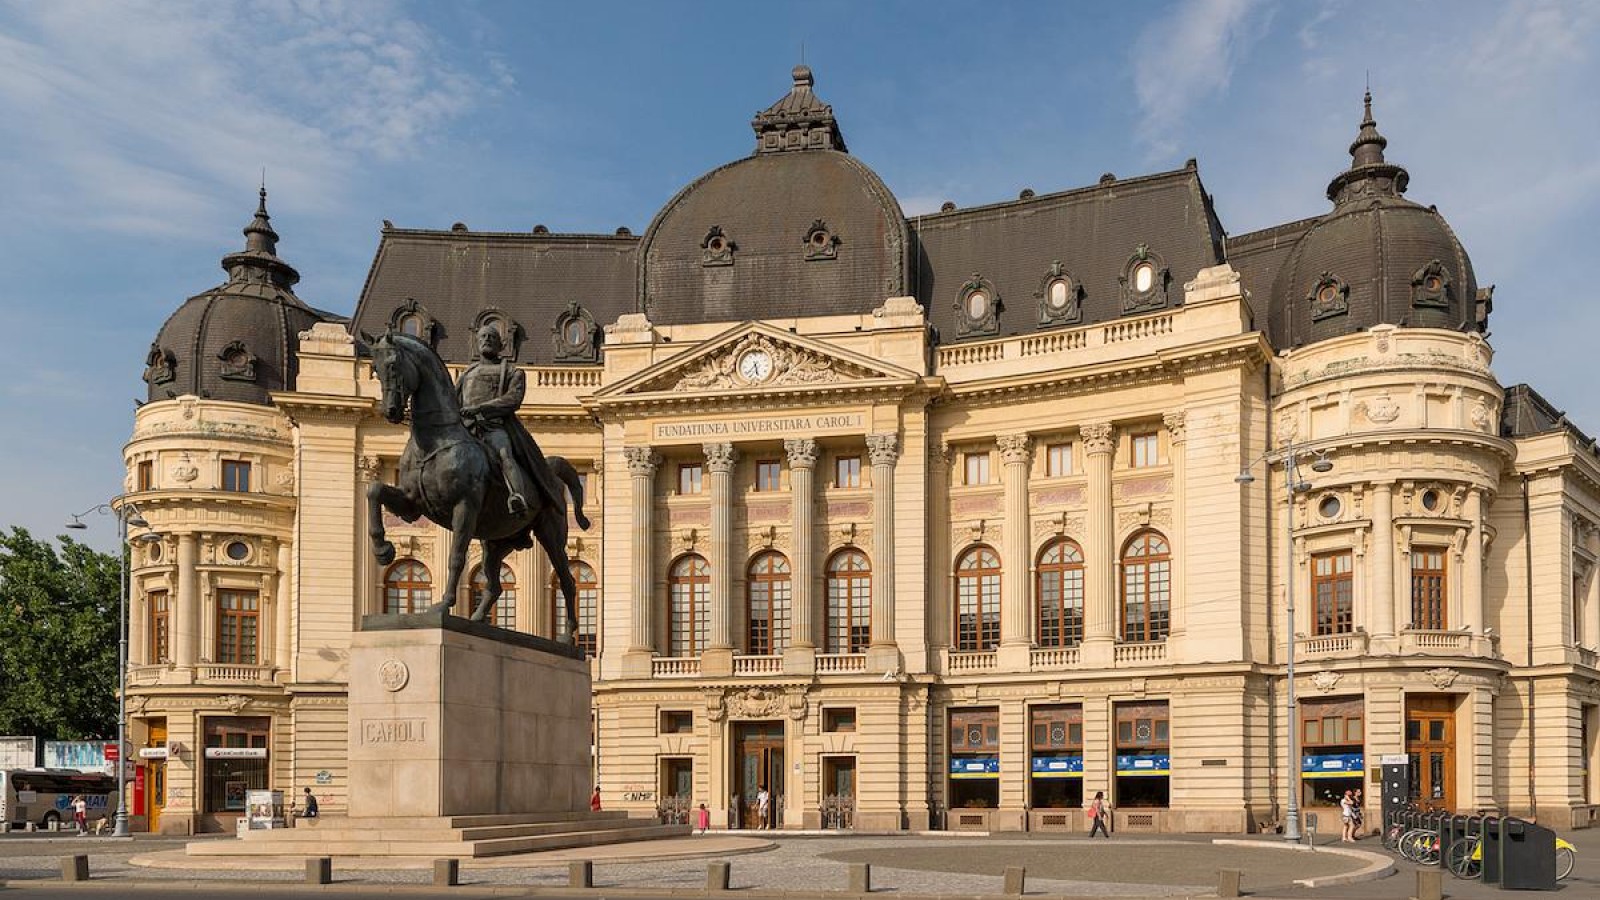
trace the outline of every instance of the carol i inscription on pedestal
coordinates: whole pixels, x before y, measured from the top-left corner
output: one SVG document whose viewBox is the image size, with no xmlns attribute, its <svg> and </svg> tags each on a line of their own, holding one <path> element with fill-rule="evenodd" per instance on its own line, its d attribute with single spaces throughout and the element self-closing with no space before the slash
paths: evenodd
<svg viewBox="0 0 1600 900">
<path fill-rule="evenodd" d="M 426 721 L 421 718 L 393 718 L 391 719 L 363 719 L 361 725 L 361 739 L 364 744 L 421 743 L 426 741 Z"/>
</svg>

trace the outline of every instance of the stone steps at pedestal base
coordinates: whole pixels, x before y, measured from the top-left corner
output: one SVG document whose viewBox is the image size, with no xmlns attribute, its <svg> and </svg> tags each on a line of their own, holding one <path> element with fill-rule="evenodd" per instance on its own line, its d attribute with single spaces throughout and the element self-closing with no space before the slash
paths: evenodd
<svg viewBox="0 0 1600 900">
<path fill-rule="evenodd" d="M 603 815 L 584 813 L 580 814 L 564 814 L 559 817 L 467 817 L 409 820 L 403 823 L 372 819 L 327 820 L 309 829 L 245 831 L 241 836 L 243 840 L 279 842 L 293 838 L 316 842 L 393 841 L 400 834 L 409 842 L 479 841 L 583 831 L 600 831 L 637 828 L 654 822 L 647 819 L 632 820 L 622 813 Z M 483 819 L 506 820 L 496 824 L 481 824 Z M 449 824 L 453 822 L 474 822 L 470 825 Z"/>
<path fill-rule="evenodd" d="M 476 858 L 686 836 L 692 832 L 688 825 L 659 825 L 649 820 L 623 820 L 619 822 L 569 822 L 566 831 L 469 839 L 457 833 L 432 829 L 354 829 L 363 837 L 345 837 L 338 828 L 323 834 L 294 833 L 299 829 L 256 832 L 254 839 L 194 842 L 185 847 L 189 856 L 222 857 L 280 856 L 380 856 Z M 368 839 L 367 834 L 382 835 Z"/>
</svg>

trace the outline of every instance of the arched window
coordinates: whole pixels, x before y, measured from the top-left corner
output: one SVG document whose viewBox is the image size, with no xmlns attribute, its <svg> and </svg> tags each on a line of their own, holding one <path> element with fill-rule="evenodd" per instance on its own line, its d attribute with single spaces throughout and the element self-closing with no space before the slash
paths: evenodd
<svg viewBox="0 0 1600 900">
<path fill-rule="evenodd" d="M 414 559 L 403 559 L 393 564 L 384 575 L 384 595 L 383 612 L 389 614 L 399 613 L 406 614 L 424 611 L 433 602 L 431 576 L 426 566 Z"/>
<path fill-rule="evenodd" d="M 704 558 L 693 553 L 679 558 L 670 568 L 668 580 L 668 655 L 674 657 L 698 656 L 707 644 L 709 596 L 709 566 Z"/>
<path fill-rule="evenodd" d="M 588 563 L 572 560 L 571 571 L 577 586 L 577 615 L 578 629 L 575 644 L 589 657 L 595 656 L 598 652 L 598 610 L 599 584 L 595 570 Z M 565 638 L 567 628 L 563 597 L 560 592 L 559 581 L 553 573 L 549 582 L 549 605 L 552 620 L 549 632 L 559 640 Z"/>
<path fill-rule="evenodd" d="M 415 313 L 408 313 L 399 317 L 397 324 L 397 330 L 404 334 L 414 337 L 422 337 L 424 322 L 422 317 Z"/>
<path fill-rule="evenodd" d="M 959 560 L 956 567 L 957 585 L 956 649 L 962 651 L 984 651 L 993 649 L 999 642 L 1001 606 L 1001 571 L 999 558 L 993 550 L 986 546 L 979 546 L 966 551 Z"/>
<path fill-rule="evenodd" d="M 871 569 L 866 555 L 858 550 L 848 549 L 837 553 L 829 560 L 827 568 L 827 604 L 825 628 L 825 653 L 863 653 L 871 642 Z"/>
<path fill-rule="evenodd" d="M 1038 639 L 1039 647 L 1076 647 L 1083 639 L 1084 591 L 1084 568 L 1082 551 L 1074 541 L 1063 538 L 1050 543 L 1039 556 L 1036 580 Z"/>
<path fill-rule="evenodd" d="M 516 626 L 517 593 L 515 577 L 510 567 L 502 563 L 500 570 L 500 577 L 502 592 L 493 611 L 493 624 L 504 629 L 514 630 Z M 465 614 L 470 615 L 487 594 L 488 588 L 488 579 L 483 567 L 479 565 L 473 570 L 470 582 L 469 607 Z"/>
<path fill-rule="evenodd" d="M 1122 614 L 1122 640 L 1130 642 L 1164 641 L 1170 629 L 1170 604 L 1171 562 L 1169 545 L 1162 535 L 1153 531 L 1144 531 L 1134 536 L 1126 545 L 1122 557 L 1123 581 Z"/>
<path fill-rule="evenodd" d="M 789 644 L 792 588 L 790 563 L 783 554 L 775 552 L 766 552 L 757 556 L 750 564 L 747 577 L 748 631 L 748 652 L 753 655 L 774 655 L 783 653 Z"/>
</svg>

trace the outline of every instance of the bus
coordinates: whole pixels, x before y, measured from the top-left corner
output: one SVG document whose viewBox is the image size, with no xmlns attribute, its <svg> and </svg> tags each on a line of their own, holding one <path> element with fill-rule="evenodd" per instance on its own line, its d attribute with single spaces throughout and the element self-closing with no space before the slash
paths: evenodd
<svg viewBox="0 0 1600 900">
<path fill-rule="evenodd" d="M 73 821 L 71 802 L 74 795 L 82 794 L 87 802 L 87 818 L 90 823 L 102 818 L 109 819 L 115 812 L 117 800 L 116 780 L 113 776 L 62 769 L 27 768 L 23 769 L 0 769 L 0 821 L 8 822 L 15 828 L 22 828 L 30 823 L 48 830 L 56 822 L 70 828 Z"/>
</svg>

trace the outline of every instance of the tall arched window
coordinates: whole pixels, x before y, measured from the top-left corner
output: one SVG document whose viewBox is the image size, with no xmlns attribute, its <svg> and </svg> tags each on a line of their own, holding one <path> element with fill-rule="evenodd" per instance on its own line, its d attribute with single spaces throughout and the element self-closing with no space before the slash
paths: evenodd
<svg viewBox="0 0 1600 900">
<path fill-rule="evenodd" d="M 785 556 L 776 552 L 766 552 L 757 556 L 750 564 L 747 577 L 748 641 L 748 652 L 753 655 L 773 655 L 783 653 L 789 644 L 792 589 L 790 564 Z"/>
<path fill-rule="evenodd" d="M 858 550 L 846 549 L 835 554 L 829 561 L 827 567 L 827 603 L 825 629 L 825 653 L 863 653 L 871 642 L 871 570 L 867 556 Z"/>
<path fill-rule="evenodd" d="M 999 642 L 1001 606 L 1001 570 L 998 555 L 988 546 L 978 546 L 966 551 L 959 560 L 956 567 L 957 585 L 956 649 L 962 651 L 984 651 L 993 649 Z"/>
<path fill-rule="evenodd" d="M 690 553 L 676 560 L 669 570 L 668 585 L 668 655 L 674 657 L 698 656 L 706 646 L 708 633 L 709 581 L 709 566 L 704 558 Z"/>
<path fill-rule="evenodd" d="M 1074 541 L 1063 538 L 1049 544 L 1038 559 L 1036 582 L 1038 641 L 1040 647 L 1076 647 L 1083 639 L 1084 589 L 1084 568 L 1082 551 Z"/>
<path fill-rule="evenodd" d="M 514 630 L 516 626 L 516 616 L 517 596 L 515 576 L 509 566 L 502 564 L 500 570 L 502 593 L 493 610 L 493 624 L 504 629 Z M 470 615 L 487 594 L 488 588 L 488 580 L 483 565 L 474 568 L 470 582 L 469 607 L 465 614 Z"/>
<path fill-rule="evenodd" d="M 403 559 L 393 564 L 385 574 L 383 613 L 408 613 L 422 612 L 433 602 L 431 576 L 426 566 L 414 559 Z"/>
<path fill-rule="evenodd" d="M 1131 642 L 1165 641 L 1170 629 L 1170 604 L 1171 562 L 1169 545 L 1162 535 L 1152 530 L 1138 533 L 1126 544 L 1122 557 L 1123 580 L 1122 615 L 1122 640 Z"/>
<path fill-rule="evenodd" d="M 577 586 L 577 632 L 575 645 L 590 657 L 598 654 L 598 623 L 599 583 L 595 570 L 588 564 L 574 559 L 571 563 L 571 571 Z M 560 592 L 559 581 L 553 573 L 549 582 L 549 607 L 551 611 L 551 627 L 549 632 L 559 640 L 565 637 L 567 628 L 563 597 Z"/>
</svg>

